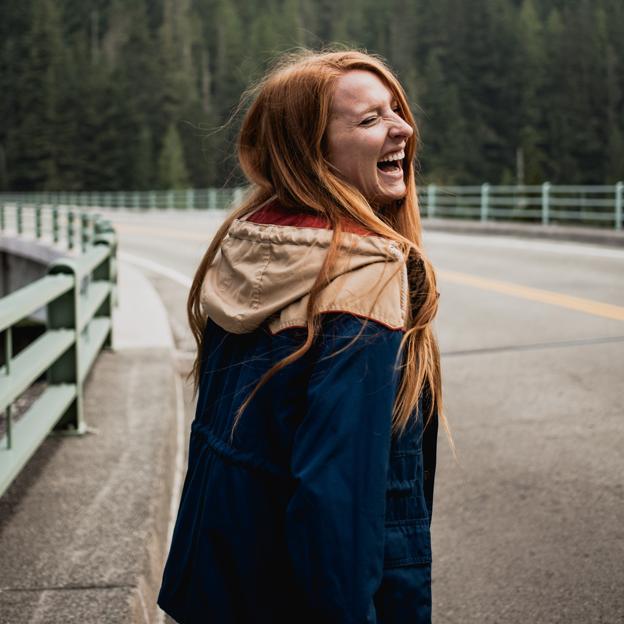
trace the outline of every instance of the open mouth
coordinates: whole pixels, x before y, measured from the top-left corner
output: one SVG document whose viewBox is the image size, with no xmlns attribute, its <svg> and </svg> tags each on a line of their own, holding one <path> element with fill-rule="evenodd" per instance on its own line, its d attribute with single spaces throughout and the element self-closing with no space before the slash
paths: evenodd
<svg viewBox="0 0 624 624">
<path fill-rule="evenodd" d="M 377 163 L 377 168 L 383 172 L 390 173 L 402 171 L 402 160 L 398 160 L 394 161 L 382 161 Z"/>
<path fill-rule="evenodd" d="M 405 153 L 403 149 L 388 154 L 377 162 L 377 168 L 382 172 L 396 176 L 400 175 L 403 170 L 403 160 L 405 157 Z"/>
</svg>

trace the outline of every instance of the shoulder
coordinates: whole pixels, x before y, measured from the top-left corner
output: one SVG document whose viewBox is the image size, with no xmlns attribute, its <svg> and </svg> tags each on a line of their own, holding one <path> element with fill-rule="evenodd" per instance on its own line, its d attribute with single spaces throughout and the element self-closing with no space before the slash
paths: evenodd
<svg viewBox="0 0 624 624">
<path fill-rule="evenodd" d="M 362 321 L 370 321 L 392 331 L 404 331 L 406 323 L 408 299 L 408 282 L 405 258 L 393 242 L 376 236 L 363 237 L 357 234 L 345 233 L 339 254 L 332 269 L 327 284 L 319 294 L 316 303 L 316 309 L 320 314 L 337 313 L 359 319 L 351 325 L 355 327 Z M 273 334 L 290 327 L 305 326 L 310 293 L 306 294 L 283 308 L 270 320 L 269 327 Z"/>
</svg>

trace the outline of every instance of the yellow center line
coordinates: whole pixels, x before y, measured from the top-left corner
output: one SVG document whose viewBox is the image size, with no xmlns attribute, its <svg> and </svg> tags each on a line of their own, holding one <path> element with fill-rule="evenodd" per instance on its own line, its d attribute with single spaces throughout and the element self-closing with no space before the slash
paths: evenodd
<svg viewBox="0 0 624 624">
<path fill-rule="evenodd" d="M 624 321 L 624 307 L 614 305 L 583 298 L 571 296 L 546 290 L 528 287 L 508 282 L 490 279 L 454 271 L 442 270 L 437 270 L 437 274 L 444 280 L 455 283 L 473 286 L 484 290 L 493 291 L 524 299 L 535 301 L 578 311 L 592 315 L 620 321 Z"/>
</svg>

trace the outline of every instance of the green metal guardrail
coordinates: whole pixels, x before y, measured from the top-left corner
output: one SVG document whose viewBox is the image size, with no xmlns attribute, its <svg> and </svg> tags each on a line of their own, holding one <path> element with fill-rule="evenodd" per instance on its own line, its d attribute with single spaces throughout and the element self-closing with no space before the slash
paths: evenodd
<svg viewBox="0 0 624 624">
<path fill-rule="evenodd" d="M 0 200 L 0 233 L 19 236 L 28 235 L 40 242 L 55 245 L 64 245 L 67 250 L 80 250 L 84 252 L 95 235 L 95 224 L 100 218 L 96 212 L 89 211 L 46 203 L 37 203 L 30 200 L 21 200 L 11 202 Z"/>
<path fill-rule="evenodd" d="M 571 185 L 553 185 L 548 182 L 538 185 L 491 185 L 487 183 L 471 186 L 440 186 L 432 184 L 419 187 L 422 214 L 431 217 L 478 219 L 482 221 L 499 220 L 517 220 L 541 223 L 547 225 L 553 223 L 574 223 L 622 229 L 624 198 L 624 183 L 620 181 L 616 184 L 587 186 Z M 222 209 L 238 203 L 245 190 L 241 188 L 215 188 L 160 191 L 129 192 L 125 191 L 72 193 L 64 192 L 0 194 L 0 203 L 16 204 L 36 206 L 47 205 L 57 207 L 83 207 L 91 209 L 115 209 L 138 210 L 161 209 L 179 210 L 190 209 Z"/>
<path fill-rule="evenodd" d="M 430 185 L 421 190 L 421 205 L 427 217 L 465 218 L 478 219 L 482 221 L 499 220 L 518 220 L 540 222 L 545 225 L 556 223 L 570 223 L 612 227 L 617 230 L 622 230 L 624 195 L 624 183 L 620 181 L 614 185 L 589 186 L 553 185 L 547 182 L 541 185 L 527 186 L 494 186 L 486 183 L 473 186 L 442 186 Z"/>
<path fill-rule="evenodd" d="M 69 207 L 76 209 L 82 208 L 144 210 L 154 209 L 163 210 L 170 209 L 175 210 L 184 209 L 219 210 L 227 208 L 233 203 L 237 203 L 245 190 L 241 188 L 212 188 L 208 189 L 196 189 L 153 191 L 78 192 L 5 193 L 0 193 L 0 203 L 11 204 L 21 204 Z"/>
<path fill-rule="evenodd" d="M 4 365 L 0 370 L 0 411 L 5 413 L 5 436 L 0 441 L 0 496 L 53 428 L 84 434 L 86 428 L 83 415 L 83 385 L 97 355 L 103 346 L 111 346 L 113 297 L 116 274 L 116 238 L 109 221 L 92 220 L 92 237 L 83 237 L 83 253 L 57 260 L 50 265 L 46 276 L 0 299 L 0 330 L 4 335 Z M 48 310 L 46 331 L 17 354 L 13 353 L 13 328 L 43 306 Z M 45 372 L 47 380 L 45 390 L 14 423 L 11 414 L 13 403 Z M 67 243 L 70 248 L 73 234 L 69 234 Z"/>
</svg>

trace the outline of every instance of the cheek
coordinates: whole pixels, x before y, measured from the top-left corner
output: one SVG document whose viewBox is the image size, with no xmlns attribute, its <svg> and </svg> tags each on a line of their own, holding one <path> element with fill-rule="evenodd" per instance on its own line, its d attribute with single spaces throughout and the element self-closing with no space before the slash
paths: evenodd
<svg viewBox="0 0 624 624">
<path fill-rule="evenodd" d="M 376 164 L 381 147 L 379 138 L 369 131 L 366 135 L 356 136 L 339 133 L 331 133 L 328 142 L 328 159 L 340 172 L 342 177 L 357 187 L 367 195 L 375 194 L 378 186 L 377 171 Z"/>
<path fill-rule="evenodd" d="M 377 141 L 367 137 L 367 139 L 363 139 L 352 145 L 349 161 L 350 169 L 356 169 L 363 176 L 369 177 L 376 172 L 376 166 L 379 155 L 379 146 Z"/>
</svg>

